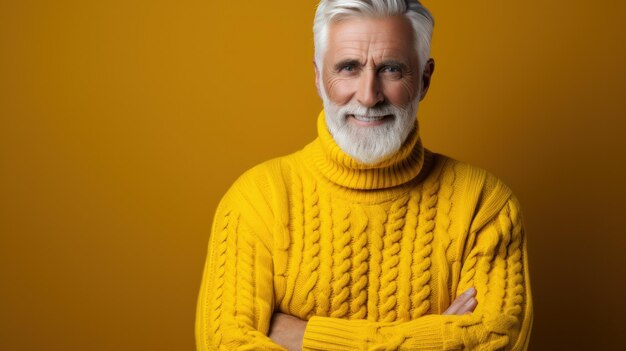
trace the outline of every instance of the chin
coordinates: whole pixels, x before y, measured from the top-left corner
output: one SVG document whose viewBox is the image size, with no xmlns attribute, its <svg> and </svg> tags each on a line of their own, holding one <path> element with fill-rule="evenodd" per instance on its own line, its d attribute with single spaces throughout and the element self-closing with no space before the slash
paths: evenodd
<svg viewBox="0 0 626 351">
<path fill-rule="evenodd" d="M 389 104 L 368 108 L 354 102 L 343 105 L 336 105 L 323 94 L 323 98 L 327 128 L 338 146 L 345 153 L 360 163 L 371 165 L 378 163 L 390 158 L 399 151 L 409 134 L 417 125 L 417 113 L 419 102 L 418 97 L 406 106 L 400 107 Z"/>
</svg>

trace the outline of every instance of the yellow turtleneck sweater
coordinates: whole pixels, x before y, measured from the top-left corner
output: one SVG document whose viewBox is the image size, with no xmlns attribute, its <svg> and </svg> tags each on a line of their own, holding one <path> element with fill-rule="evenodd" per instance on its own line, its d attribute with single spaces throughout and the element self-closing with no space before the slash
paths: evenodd
<svg viewBox="0 0 626 351">
<path fill-rule="evenodd" d="M 221 200 L 215 215 L 197 309 L 196 334 L 198 350 L 217 349 L 284 350 L 267 337 L 273 312 L 277 310 L 308 321 L 303 342 L 304 350 L 476 350 L 523 350 L 527 348 L 532 321 L 532 307 L 524 230 L 518 202 L 507 186 L 486 171 L 424 149 L 416 127 L 411 133 L 400 151 L 392 158 L 373 166 L 360 164 L 341 151 L 327 131 L 323 111 L 318 118 L 318 138 L 299 152 L 263 163 L 242 175 Z M 455 298 L 470 287 L 476 287 L 478 306 L 471 315 L 441 315 Z"/>
</svg>

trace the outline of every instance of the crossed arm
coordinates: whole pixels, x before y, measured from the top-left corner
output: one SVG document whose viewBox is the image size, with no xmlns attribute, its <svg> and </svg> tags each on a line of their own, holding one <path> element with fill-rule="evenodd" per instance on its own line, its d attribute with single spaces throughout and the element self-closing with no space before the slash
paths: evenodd
<svg viewBox="0 0 626 351">
<path fill-rule="evenodd" d="M 302 350 L 302 344 L 307 323 L 307 321 L 298 318 L 284 313 L 276 312 L 273 316 L 270 329 L 269 336 L 274 342 L 290 351 L 295 350 Z M 472 313 L 477 306 L 476 293 L 475 288 L 470 288 L 464 293 L 456 298 L 447 310 L 442 315 L 462 315 Z"/>
</svg>

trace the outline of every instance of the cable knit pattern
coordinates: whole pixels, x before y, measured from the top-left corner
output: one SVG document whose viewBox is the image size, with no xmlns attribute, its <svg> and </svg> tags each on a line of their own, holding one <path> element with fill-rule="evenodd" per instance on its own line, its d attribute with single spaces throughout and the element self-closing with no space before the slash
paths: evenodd
<svg viewBox="0 0 626 351">
<path fill-rule="evenodd" d="M 269 161 L 253 168 L 240 177 L 223 197 L 215 214 L 198 304 L 196 336 L 198 350 L 285 350 L 268 338 L 273 312 L 278 310 L 308 321 L 303 340 L 304 350 L 523 350 L 527 348 L 532 320 L 532 306 L 524 229 L 519 204 L 508 188 L 492 175 L 480 169 L 424 149 L 416 127 L 397 155 L 374 165 L 360 164 L 341 151 L 325 128 L 324 115 L 320 114 L 318 121 L 319 138 L 296 153 Z M 457 296 L 470 287 L 476 287 L 478 305 L 473 313 L 461 316 L 441 314 Z"/>
<path fill-rule="evenodd" d="M 306 295 L 306 303 L 302 309 L 302 313 L 307 319 L 311 317 L 314 308 L 316 304 L 315 293 L 315 288 L 319 275 L 318 269 L 320 264 L 319 254 L 320 252 L 320 231 L 319 233 L 320 225 L 319 196 L 314 185 L 312 191 L 308 194 L 306 204 L 306 218 L 305 241 L 305 249 L 304 258 L 305 274 L 307 277 L 306 282 L 303 288 Z"/>
<path fill-rule="evenodd" d="M 375 334 L 376 335 L 382 336 L 382 341 L 374 342 L 369 348 L 369 350 L 374 351 L 394 351 L 400 348 L 407 338 L 404 334 L 400 333 L 393 333 L 385 332 L 382 327 L 378 327 Z"/>
<path fill-rule="evenodd" d="M 430 303 L 429 299 L 431 292 L 431 288 L 429 284 L 431 276 L 430 272 L 433 234 L 435 227 L 435 220 L 437 212 L 436 206 L 438 202 L 439 183 L 439 179 L 437 178 L 427 182 L 424 187 L 418 222 L 417 235 L 417 239 L 415 242 L 415 251 L 416 255 L 412 263 L 412 301 L 411 318 L 415 319 L 425 314 L 430 309 Z"/>
<path fill-rule="evenodd" d="M 406 219 L 404 229 L 402 236 L 398 280 L 398 320 L 407 321 L 411 319 L 411 305 L 413 301 L 413 296 L 418 296 L 411 291 L 416 291 L 413 286 L 413 262 L 417 262 L 418 258 L 414 257 L 415 243 L 417 242 L 416 235 L 419 211 L 419 204 L 421 197 L 421 187 L 410 192 L 407 208 Z"/>
<path fill-rule="evenodd" d="M 523 279 L 522 250 L 521 242 L 523 237 L 521 219 L 517 207 L 509 205 L 509 211 L 513 229 L 512 233 L 513 237 L 512 243 L 509 249 L 509 254 L 507 260 L 507 284 L 504 311 L 506 314 L 517 317 L 522 313 L 521 304 L 523 303 L 524 283 Z"/>
<path fill-rule="evenodd" d="M 318 287 L 319 294 L 318 299 L 318 303 L 315 315 L 328 316 L 330 312 L 331 292 L 332 269 L 333 257 L 333 238 L 332 217 L 333 211 L 329 201 L 327 200 L 326 205 L 323 210 L 320 211 L 322 224 L 321 233 L 321 239 L 320 254 L 321 258 L 320 277 Z"/>
<path fill-rule="evenodd" d="M 237 289 L 237 261 L 239 258 L 239 253 L 237 250 L 237 236 L 232 234 L 236 232 L 239 222 L 236 218 L 231 217 L 232 222 L 228 224 L 226 232 L 227 259 L 225 264 L 224 283 L 224 292 L 225 296 L 232 296 L 234 300 L 230 303 L 225 303 L 223 307 L 223 313 L 229 315 L 236 315 L 236 308 L 238 300 Z M 225 331 L 230 328 L 237 328 L 235 319 L 226 319 L 222 325 L 223 329 L 222 333 L 224 338 Z"/>
<path fill-rule="evenodd" d="M 465 345 L 494 349 L 505 348 L 511 344 L 511 340 L 518 337 L 521 320 L 518 315 L 523 312 L 524 307 L 528 308 L 530 301 L 524 301 L 524 279 L 522 260 L 522 229 L 518 209 L 514 201 L 509 201 L 487 228 L 483 230 L 478 239 L 483 245 L 477 246 L 467 262 L 469 267 L 477 264 L 478 268 L 468 267 L 467 271 L 475 275 L 475 279 L 487 285 L 479 297 L 479 305 L 473 317 L 460 321 L 457 325 L 463 329 L 462 337 Z M 521 348 L 523 344 L 518 340 L 515 345 Z"/>
<path fill-rule="evenodd" d="M 372 223 L 370 240 L 371 244 L 370 275 L 370 283 L 368 291 L 368 320 L 375 321 L 379 321 L 379 303 L 380 285 L 383 259 L 382 255 L 384 244 L 383 239 L 385 224 L 387 218 L 385 210 L 378 206 L 372 207 Z"/>
<path fill-rule="evenodd" d="M 366 230 L 368 224 L 367 217 L 362 209 L 357 208 L 357 213 L 360 220 L 355 227 L 355 238 L 353 248 L 352 279 L 351 298 L 350 309 L 350 319 L 365 319 L 367 312 L 367 290 L 368 279 L 367 274 L 369 266 L 367 261 L 369 257 L 369 251 L 367 247 L 368 241 Z"/>
<path fill-rule="evenodd" d="M 304 221 L 305 217 L 304 210 L 304 200 L 302 178 L 293 176 L 290 200 L 291 205 L 290 218 L 290 242 L 293 243 L 288 251 L 291 258 L 287 268 L 290 273 L 287 276 L 287 284 L 285 297 L 281 306 L 286 310 L 290 310 L 296 279 L 302 264 L 304 241 Z"/>
<path fill-rule="evenodd" d="M 221 333 L 220 326 L 223 303 L 224 280 L 226 260 L 227 240 L 228 237 L 227 232 L 229 224 L 230 212 L 227 212 L 224 217 L 223 225 L 217 233 L 218 237 L 216 238 L 217 244 L 216 243 L 217 252 L 216 273 L 215 275 L 216 281 L 214 293 L 214 298 L 212 302 L 212 306 L 206 308 L 211 308 L 213 318 L 209 322 L 207 326 L 211 325 L 213 327 L 211 332 L 215 337 L 216 344 L 219 344 L 221 340 Z M 210 300 L 208 299 L 202 303 L 208 304 Z M 208 334 L 207 329 L 204 333 Z"/>
<path fill-rule="evenodd" d="M 403 196 L 400 200 L 394 201 L 389 211 L 389 219 L 388 226 L 384 240 L 383 259 L 383 270 L 381 282 L 380 307 L 380 319 L 389 322 L 396 320 L 396 305 L 397 299 L 396 295 L 397 289 L 398 267 L 400 260 L 399 256 L 400 248 L 400 241 L 402 238 L 402 231 L 404 226 L 407 209 L 406 206 L 408 200 L 408 196 Z"/>
<path fill-rule="evenodd" d="M 238 255 L 236 276 L 237 296 L 238 300 L 235 306 L 236 310 L 236 319 L 238 323 L 244 330 L 246 326 L 254 325 L 255 315 L 253 300 L 254 300 L 254 289 L 255 275 L 254 254 L 255 252 L 253 248 L 254 244 L 249 234 L 249 229 L 243 229 L 244 225 L 240 224 L 241 228 L 237 248 Z"/>
<path fill-rule="evenodd" d="M 350 294 L 348 285 L 350 282 L 350 275 L 349 271 L 351 267 L 351 248 L 350 246 L 352 239 L 350 232 L 350 210 L 349 205 L 345 205 L 340 211 L 334 212 L 339 216 L 336 220 L 337 224 L 335 224 L 336 233 L 334 243 L 334 254 L 333 259 L 334 271 L 333 276 L 334 282 L 333 286 L 332 311 L 330 315 L 336 318 L 340 318 L 346 316 L 349 311 L 349 305 L 347 300 Z"/>
<path fill-rule="evenodd" d="M 438 205 L 436 227 L 438 248 L 435 255 L 440 273 L 437 280 L 438 284 L 437 290 L 441 292 L 445 292 L 449 291 L 448 249 L 451 243 L 450 231 L 451 221 L 450 214 L 452 206 L 451 199 L 454 192 L 454 183 L 455 177 L 454 166 L 444 167 L 441 173 L 440 188 L 437 206 Z M 449 306 L 451 302 L 449 294 L 441 294 L 440 292 L 438 301 L 439 302 L 438 311 L 444 311 Z"/>
</svg>

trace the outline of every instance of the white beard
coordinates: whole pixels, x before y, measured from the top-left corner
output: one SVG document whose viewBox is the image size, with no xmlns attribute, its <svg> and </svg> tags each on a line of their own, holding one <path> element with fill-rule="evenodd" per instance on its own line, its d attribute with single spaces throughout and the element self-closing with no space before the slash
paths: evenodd
<svg viewBox="0 0 626 351">
<path fill-rule="evenodd" d="M 325 113 L 325 120 L 329 131 L 335 141 L 342 151 L 361 163 L 372 165 L 387 159 L 399 151 L 414 126 L 417 126 L 417 115 L 420 94 L 405 106 L 400 107 L 388 104 L 370 108 L 362 106 L 357 102 L 351 102 L 342 106 L 337 105 L 330 101 L 323 87 L 320 87 Z M 358 115 L 360 120 L 375 119 L 381 116 L 394 115 L 389 121 L 377 126 L 359 126 L 348 121 L 348 115 Z"/>
</svg>

